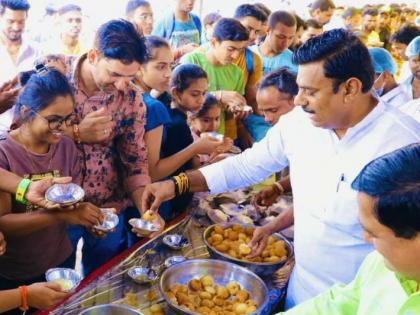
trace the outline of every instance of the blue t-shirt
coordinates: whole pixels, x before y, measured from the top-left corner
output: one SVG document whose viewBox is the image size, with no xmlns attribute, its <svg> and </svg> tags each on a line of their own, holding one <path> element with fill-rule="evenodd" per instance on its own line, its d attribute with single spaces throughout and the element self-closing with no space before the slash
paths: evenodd
<svg viewBox="0 0 420 315">
<path fill-rule="evenodd" d="M 188 22 L 180 22 L 175 20 L 174 29 L 171 36 L 169 40 L 171 47 L 174 49 L 191 43 L 199 45 L 200 43 L 200 34 L 191 16 Z"/>
<path fill-rule="evenodd" d="M 171 120 L 168 110 L 164 104 L 151 96 L 150 94 L 146 93 L 142 93 L 143 99 L 147 109 L 146 116 L 145 132 L 150 131 L 162 125 L 164 126 L 163 131 L 162 139 L 162 143 L 164 143 L 166 139 L 166 130 L 165 126 L 169 124 Z"/>
<path fill-rule="evenodd" d="M 254 45 L 250 48 L 261 57 L 263 65 L 263 76 L 273 71 L 283 67 L 287 67 L 291 72 L 297 73 L 298 69 L 297 65 L 292 62 L 293 51 L 287 49 L 278 55 L 273 57 L 268 57 L 264 56 L 260 50 L 259 46 Z"/>
</svg>

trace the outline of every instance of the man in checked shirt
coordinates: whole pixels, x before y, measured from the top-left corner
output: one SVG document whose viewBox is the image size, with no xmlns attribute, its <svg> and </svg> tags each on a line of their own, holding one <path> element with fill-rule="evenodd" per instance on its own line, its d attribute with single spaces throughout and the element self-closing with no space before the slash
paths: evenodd
<svg viewBox="0 0 420 315">
<path fill-rule="evenodd" d="M 128 206 L 133 205 L 140 209 L 140 199 L 145 185 L 150 182 L 148 171 L 146 148 L 144 140 L 144 129 L 146 109 L 142 101 L 141 95 L 130 89 L 129 84 L 147 55 L 143 39 L 131 23 L 123 20 L 111 20 L 98 28 L 93 46 L 87 53 L 77 58 L 58 56 L 46 56 L 41 62 L 65 71 L 74 88 L 76 123 L 67 129 L 67 134 L 73 138 L 78 145 L 83 172 L 83 186 L 87 200 L 93 202 L 102 208 L 115 208 L 119 216 L 120 222 L 115 231 L 99 239 L 80 226 L 69 229 L 69 235 L 75 250 L 78 240 L 82 237 L 84 241 L 82 263 L 86 275 L 107 261 L 125 248 L 125 239 L 123 213 Z M 142 213 L 148 209 L 141 209 Z"/>
</svg>

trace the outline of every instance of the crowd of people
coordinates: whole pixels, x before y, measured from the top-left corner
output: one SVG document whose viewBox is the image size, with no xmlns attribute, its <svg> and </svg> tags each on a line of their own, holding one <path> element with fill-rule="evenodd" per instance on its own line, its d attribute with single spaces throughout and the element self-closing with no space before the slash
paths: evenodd
<svg viewBox="0 0 420 315">
<path fill-rule="evenodd" d="M 128 224 L 129 219 L 141 217 L 148 210 L 156 212 L 159 229 L 152 237 L 162 233 L 165 223 L 187 211 L 196 192 L 218 193 L 262 183 L 267 187 L 255 195 L 254 204 L 268 207 L 284 192 L 293 192 L 293 207 L 256 231 L 250 244 L 252 258 L 263 251 L 271 234 L 294 224 L 295 265 L 288 284 L 285 304 L 286 314 L 420 314 L 420 17 L 416 10 L 406 5 L 367 5 L 363 7 L 338 7 L 330 0 L 317 0 L 309 6 L 309 20 L 288 9 L 273 11 L 262 3 L 239 5 L 231 18 L 213 12 L 202 18 L 192 13 L 195 0 L 174 0 L 175 9 L 167 12 L 162 20 L 155 22 L 152 7 L 146 0 L 129 0 L 126 5 L 126 17 L 106 22 L 97 29 L 92 41 L 83 40 L 83 9 L 72 2 L 46 12 L 57 30 L 25 37 L 25 23 L 31 8 L 27 0 L 0 0 L 0 313 L 13 314 L 52 307 L 66 296 L 55 283 L 45 283 L 45 270 L 56 267 L 75 267 L 77 243 L 83 239 L 82 258 L 83 272 L 86 276 L 144 236 Z M 84 201 L 58 212 L 60 206 L 44 200 L 44 191 L 54 183 L 70 182 L 80 185 L 85 193 Z M 94 228 L 103 218 L 101 208 L 113 208 L 121 223 L 110 234 Z"/>
</svg>

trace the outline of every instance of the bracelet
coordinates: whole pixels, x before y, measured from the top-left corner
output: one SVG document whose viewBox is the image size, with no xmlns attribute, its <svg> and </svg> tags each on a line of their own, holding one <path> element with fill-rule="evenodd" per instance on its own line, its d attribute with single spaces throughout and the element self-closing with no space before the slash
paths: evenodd
<svg viewBox="0 0 420 315">
<path fill-rule="evenodd" d="M 189 178 L 186 173 L 180 173 L 179 175 L 171 177 L 171 180 L 174 182 L 175 186 L 175 196 L 179 196 L 188 193 L 190 190 L 190 182 Z"/>
<path fill-rule="evenodd" d="M 175 177 L 171 177 L 170 180 L 174 183 L 175 189 L 175 197 L 178 197 L 180 195 L 179 190 L 179 188 L 177 180 L 176 181 Z"/>
<path fill-rule="evenodd" d="M 276 191 L 277 189 L 278 194 L 280 195 L 284 193 L 284 189 L 282 185 L 278 182 L 274 182 L 273 185 L 273 187 Z"/>
<path fill-rule="evenodd" d="M 19 183 L 16 191 L 15 200 L 20 203 L 25 205 L 27 201 L 26 202 L 25 195 L 26 193 L 28 188 L 32 181 L 30 179 L 24 178 L 26 179 L 22 179 Z"/>
<path fill-rule="evenodd" d="M 18 308 L 22 311 L 25 312 L 29 309 L 27 301 L 27 286 L 21 286 L 19 287 L 21 298 L 21 306 Z"/>
<path fill-rule="evenodd" d="M 73 133 L 74 139 L 77 144 L 80 144 L 81 142 L 80 130 L 78 124 L 74 124 L 73 127 Z"/>
</svg>

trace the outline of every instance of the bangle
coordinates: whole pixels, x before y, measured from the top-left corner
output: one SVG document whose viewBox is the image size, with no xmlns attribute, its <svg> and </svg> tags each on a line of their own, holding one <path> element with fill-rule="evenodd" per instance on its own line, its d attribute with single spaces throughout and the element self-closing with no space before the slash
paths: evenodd
<svg viewBox="0 0 420 315">
<path fill-rule="evenodd" d="M 73 133 L 74 139 L 77 144 L 80 144 L 81 142 L 80 130 L 78 124 L 74 124 L 73 127 Z"/>
<path fill-rule="evenodd" d="M 277 190 L 278 194 L 280 195 L 284 193 L 284 189 L 282 185 L 278 182 L 274 182 L 272 187 L 276 190 Z"/>
<path fill-rule="evenodd" d="M 176 179 L 174 178 L 176 177 L 171 177 L 170 180 L 173 181 L 175 188 L 175 197 L 179 196 L 180 195 L 179 190 L 178 183 Z"/>
<path fill-rule="evenodd" d="M 189 178 L 186 173 L 180 173 L 179 175 L 171 177 L 170 179 L 174 182 L 175 186 L 175 196 L 179 196 L 188 193 L 190 190 L 190 182 Z"/>
<path fill-rule="evenodd" d="M 16 192 L 15 199 L 18 202 L 25 205 L 26 203 L 25 195 L 30 184 L 31 184 L 31 180 L 26 178 L 24 179 L 22 179 L 18 185 Z"/>
<path fill-rule="evenodd" d="M 27 301 L 27 286 L 21 286 L 19 287 L 21 298 L 21 306 L 18 308 L 22 311 L 25 312 L 29 309 Z"/>
</svg>

